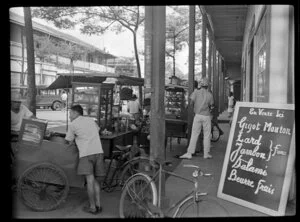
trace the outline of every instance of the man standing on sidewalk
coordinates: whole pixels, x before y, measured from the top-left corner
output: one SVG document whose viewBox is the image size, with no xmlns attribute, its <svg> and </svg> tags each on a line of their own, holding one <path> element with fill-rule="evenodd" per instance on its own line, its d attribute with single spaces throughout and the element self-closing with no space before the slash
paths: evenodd
<svg viewBox="0 0 300 222">
<path fill-rule="evenodd" d="M 191 101 L 191 104 L 194 104 L 194 112 L 195 114 L 193 122 L 191 137 L 187 152 L 179 158 L 186 159 L 191 159 L 193 154 L 195 153 L 196 145 L 198 137 L 201 131 L 203 125 L 204 135 L 203 141 L 204 145 L 204 159 L 208 159 L 213 157 L 209 154 L 210 148 L 211 125 L 210 108 L 214 103 L 212 94 L 208 90 L 208 79 L 204 77 L 200 82 L 200 89 L 193 92 L 190 97 Z"/>
<path fill-rule="evenodd" d="M 100 139 L 98 126 L 92 118 L 83 116 L 83 108 L 79 105 L 75 105 L 71 107 L 70 113 L 70 117 L 71 123 L 69 126 L 67 134 L 65 138 L 68 142 L 72 142 L 75 139 L 76 144 L 79 151 L 79 160 L 77 170 L 77 175 L 84 175 L 86 179 L 87 185 L 87 190 L 89 201 L 89 206 L 85 206 L 83 210 L 88 213 L 95 214 L 99 213 L 103 210 L 100 204 L 100 186 L 98 182 L 95 177 L 103 177 L 105 174 L 105 170 L 103 160 L 103 151 Z"/>
</svg>

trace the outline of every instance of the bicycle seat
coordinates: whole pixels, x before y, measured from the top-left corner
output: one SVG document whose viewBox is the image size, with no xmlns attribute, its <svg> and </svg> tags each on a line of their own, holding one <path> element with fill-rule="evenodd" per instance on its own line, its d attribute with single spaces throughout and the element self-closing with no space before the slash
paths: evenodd
<svg viewBox="0 0 300 222">
<path fill-rule="evenodd" d="M 130 150 L 131 146 L 131 145 L 124 146 L 120 145 L 115 145 L 115 148 L 117 148 L 117 150 L 122 151 L 126 151 Z"/>
</svg>

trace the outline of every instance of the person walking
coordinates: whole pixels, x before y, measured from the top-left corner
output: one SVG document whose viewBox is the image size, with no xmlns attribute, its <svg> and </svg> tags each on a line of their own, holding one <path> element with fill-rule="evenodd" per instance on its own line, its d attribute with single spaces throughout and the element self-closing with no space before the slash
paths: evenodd
<svg viewBox="0 0 300 222">
<path fill-rule="evenodd" d="M 106 175 L 104 166 L 103 157 L 104 156 L 99 134 L 99 128 L 93 118 L 83 116 L 83 108 L 79 105 L 73 105 L 70 110 L 70 120 L 71 120 L 65 140 L 70 143 L 75 140 L 77 147 L 79 151 L 79 158 L 77 170 L 77 174 L 85 176 L 87 184 L 87 190 L 89 201 L 89 206 L 86 206 L 82 209 L 86 212 L 94 214 L 100 213 L 102 211 L 102 207 L 100 201 L 100 185 L 97 180 Z"/>
<path fill-rule="evenodd" d="M 64 90 L 61 96 L 62 104 L 62 108 L 64 111 L 67 105 L 67 94 Z"/>
<path fill-rule="evenodd" d="M 233 113 L 234 112 L 235 100 L 234 95 L 233 97 L 233 92 L 230 92 L 228 99 L 228 112 L 229 124 L 231 125 Z"/>
<path fill-rule="evenodd" d="M 204 138 L 203 136 L 204 150 L 204 158 L 209 159 L 213 157 L 209 154 L 210 148 L 211 125 L 210 108 L 214 104 L 213 95 L 208 90 L 208 79 L 204 77 L 200 81 L 200 89 L 193 92 L 190 97 L 191 101 L 191 104 L 194 104 L 194 112 L 195 114 L 193 122 L 190 142 L 186 153 L 179 157 L 183 159 L 191 159 L 193 154 L 195 153 L 196 145 L 198 137 L 201 132 L 203 126 Z"/>
</svg>

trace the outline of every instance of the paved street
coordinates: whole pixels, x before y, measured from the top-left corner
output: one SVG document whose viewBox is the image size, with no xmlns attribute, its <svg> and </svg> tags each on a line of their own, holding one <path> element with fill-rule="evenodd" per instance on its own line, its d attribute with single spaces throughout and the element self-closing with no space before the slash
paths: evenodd
<svg viewBox="0 0 300 222">
<path fill-rule="evenodd" d="M 69 122 L 69 114 L 65 111 L 53 111 L 50 109 L 38 109 L 36 112 L 37 118 L 41 119 L 48 120 L 48 122 L 47 129 L 58 126 L 65 125 L 67 122 L 67 117 Z M 68 114 L 68 118 L 67 116 Z"/>
<path fill-rule="evenodd" d="M 86 213 L 82 211 L 83 206 L 87 204 L 88 199 L 87 194 L 85 189 L 75 188 L 71 188 L 69 192 L 68 196 L 65 202 L 57 209 L 52 211 L 44 212 L 37 212 L 33 211 L 25 206 L 17 196 L 15 191 L 14 194 L 14 206 L 13 210 L 14 210 L 13 216 L 16 218 L 28 219 L 29 218 L 39 219 L 50 218 L 100 218 L 98 217 L 105 218 L 114 218 L 118 217 L 118 209 L 119 203 L 120 191 L 116 191 L 109 193 L 107 193 L 104 191 L 101 192 L 101 200 L 103 207 L 102 213 L 98 215 L 94 215 Z"/>
</svg>

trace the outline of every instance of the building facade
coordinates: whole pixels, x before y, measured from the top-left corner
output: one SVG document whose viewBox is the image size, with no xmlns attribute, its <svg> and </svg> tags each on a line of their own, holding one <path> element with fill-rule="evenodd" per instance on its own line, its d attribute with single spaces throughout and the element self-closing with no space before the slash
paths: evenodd
<svg viewBox="0 0 300 222">
<path fill-rule="evenodd" d="M 294 8 L 290 5 L 255 5 L 249 7 L 246 23 L 243 42 L 242 70 L 242 90 L 241 95 L 244 101 L 275 103 L 294 103 L 294 51 L 295 47 L 294 38 Z"/>
<path fill-rule="evenodd" d="M 87 50 L 80 59 L 76 60 L 72 63 L 70 59 L 62 56 L 54 55 L 48 56 L 47 60 L 42 60 L 35 54 L 36 85 L 50 85 L 56 78 L 56 73 L 85 72 L 96 72 L 115 73 L 115 69 L 106 65 L 108 59 L 116 58 L 116 56 L 110 54 L 78 39 L 73 36 L 61 32 L 33 21 L 33 25 L 34 35 L 43 36 L 47 36 L 58 41 L 63 41 L 71 43 Z M 22 93 L 22 88 L 26 88 L 27 84 L 27 64 L 26 41 L 24 22 L 24 17 L 18 15 L 10 11 L 10 49 L 11 83 L 11 89 Z"/>
<path fill-rule="evenodd" d="M 107 65 L 112 68 L 114 68 L 116 73 L 119 74 L 135 77 L 137 76 L 137 68 L 136 63 L 134 58 L 124 57 L 120 57 L 116 58 L 112 58 L 107 60 Z"/>
</svg>

